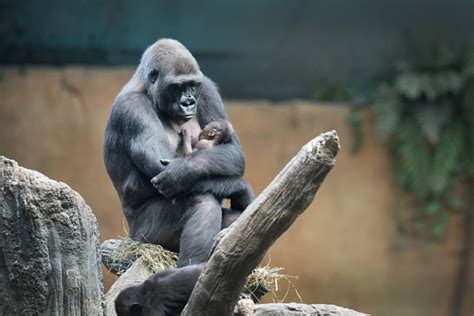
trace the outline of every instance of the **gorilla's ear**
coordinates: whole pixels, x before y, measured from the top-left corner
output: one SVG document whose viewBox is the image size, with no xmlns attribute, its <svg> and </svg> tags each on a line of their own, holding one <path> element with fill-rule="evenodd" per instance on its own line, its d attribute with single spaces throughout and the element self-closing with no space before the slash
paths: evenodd
<svg viewBox="0 0 474 316">
<path fill-rule="evenodd" d="M 130 305 L 129 310 L 129 315 L 134 316 L 142 316 L 143 314 L 143 306 L 138 303 L 134 303 Z"/>
<path fill-rule="evenodd" d="M 148 78 L 151 83 L 154 84 L 158 78 L 159 74 L 159 71 L 157 69 L 153 69 L 148 75 Z"/>
</svg>

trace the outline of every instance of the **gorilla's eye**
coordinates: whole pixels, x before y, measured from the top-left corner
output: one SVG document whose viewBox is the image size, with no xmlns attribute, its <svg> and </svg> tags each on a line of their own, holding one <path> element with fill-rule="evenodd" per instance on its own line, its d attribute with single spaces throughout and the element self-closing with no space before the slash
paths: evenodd
<svg viewBox="0 0 474 316">
<path fill-rule="evenodd" d="M 151 71 L 149 75 L 149 79 L 152 84 L 154 84 L 156 81 L 158 77 L 159 73 L 157 69 L 155 69 Z"/>
</svg>

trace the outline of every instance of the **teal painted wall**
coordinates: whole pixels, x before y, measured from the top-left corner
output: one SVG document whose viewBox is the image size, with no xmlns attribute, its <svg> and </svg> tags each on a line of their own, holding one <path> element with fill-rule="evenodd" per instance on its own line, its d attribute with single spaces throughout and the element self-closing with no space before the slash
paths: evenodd
<svg viewBox="0 0 474 316">
<path fill-rule="evenodd" d="M 0 64 L 41 64 L 136 65 L 144 48 L 160 37 L 173 37 L 184 43 L 198 59 L 204 72 L 220 85 L 224 96 L 232 98 L 266 98 L 275 99 L 311 97 L 317 85 L 323 82 L 365 82 L 385 72 L 393 62 L 402 58 L 406 50 L 404 35 L 423 40 L 428 38 L 453 45 L 474 45 L 474 0 L 420 0 L 300 0 L 170 1 L 104 1 L 82 0 L 74 1 L 42 0 L 8 1 L 0 0 Z"/>
</svg>

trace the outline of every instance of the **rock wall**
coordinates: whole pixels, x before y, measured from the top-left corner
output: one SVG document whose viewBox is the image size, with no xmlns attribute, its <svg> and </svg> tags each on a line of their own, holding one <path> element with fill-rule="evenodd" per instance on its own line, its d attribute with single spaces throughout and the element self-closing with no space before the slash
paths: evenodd
<svg viewBox="0 0 474 316">
<path fill-rule="evenodd" d="M 96 220 L 91 210 L 82 197 L 65 184 L 50 179 L 38 172 L 19 167 L 15 161 L 0 156 L 0 311 L 0 315 L 100 315 L 102 311 L 102 276 L 98 249 L 99 237 Z"/>
</svg>

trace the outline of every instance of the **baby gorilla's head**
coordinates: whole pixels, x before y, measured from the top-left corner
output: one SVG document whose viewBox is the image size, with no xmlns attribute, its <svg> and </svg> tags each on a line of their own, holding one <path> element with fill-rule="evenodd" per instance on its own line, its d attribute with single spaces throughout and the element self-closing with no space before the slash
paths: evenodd
<svg viewBox="0 0 474 316">
<path fill-rule="evenodd" d="M 203 140 L 203 139 L 212 141 L 218 144 L 226 143 L 230 142 L 232 136 L 234 131 L 231 125 L 228 121 L 220 119 L 222 120 L 213 121 L 204 127 L 199 136 L 199 140 Z"/>
</svg>

